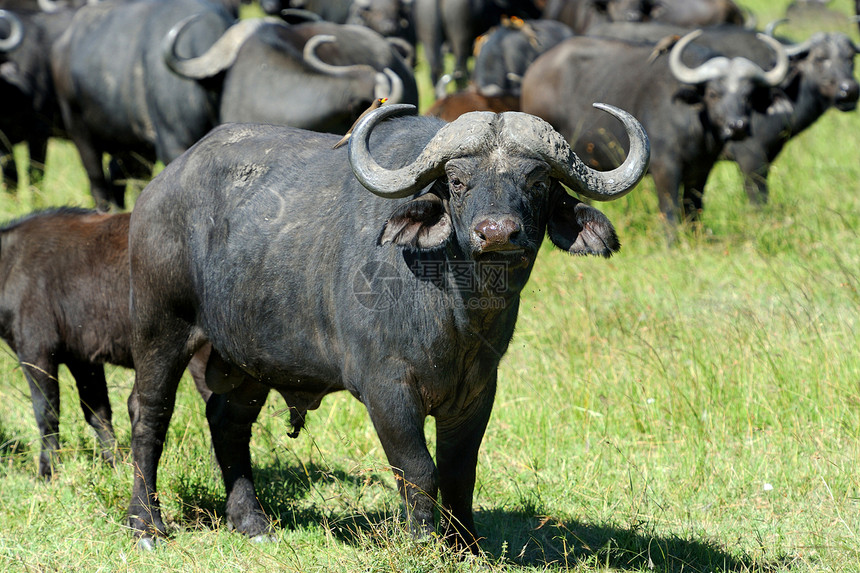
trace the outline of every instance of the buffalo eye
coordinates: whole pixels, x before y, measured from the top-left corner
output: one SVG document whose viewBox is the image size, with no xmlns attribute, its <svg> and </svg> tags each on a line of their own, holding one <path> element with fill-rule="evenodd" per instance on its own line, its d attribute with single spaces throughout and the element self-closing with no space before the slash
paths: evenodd
<svg viewBox="0 0 860 573">
<path fill-rule="evenodd" d="M 454 174 L 448 176 L 449 187 L 453 193 L 461 194 L 465 192 L 467 188 L 466 184 L 456 175 L 452 175 Z"/>
<path fill-rule="evenodd" d="M 526 188 L 529 192 L 540 195 L 546 193 L 549 188 L 549 172 L 547 168 L 543 166 L 538 166 L 529 173 L 526 178 Z"/>
<path fill-rule="evenodd" d="M 546 192 L 548 188 L 548 182 L 545 180 L 539 180 L 532 183 L 531 188 L 533 192 L 541 194 Z"/>
</svg>

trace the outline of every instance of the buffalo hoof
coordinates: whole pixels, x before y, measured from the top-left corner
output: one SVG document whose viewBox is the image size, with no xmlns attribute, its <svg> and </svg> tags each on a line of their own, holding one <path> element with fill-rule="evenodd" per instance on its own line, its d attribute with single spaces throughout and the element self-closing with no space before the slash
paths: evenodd
<svg viewBox="0 0 860 573">
<path fill-rule="evenodd" d="M 256 544 L 263 544 L 276 543 L 277 539 L 275 535 L 268 533 L 263 533 L 250 538 L 250 542 Z"/>
<path fill-rule="evenodd" d="M 139 537 L 136 544 L 136 549 L 143 551 L 154 551 L 161 547 L 166 543 L 164 539 L 156 537 L 147 537 Z"/>
<path fill-rule="evenodd" d="M 237 522 L 229 518 L 227 520 L 227 527 L 229 531 L 235 531 L 244 535 L 254 542 L 265 542 L 269 537 L 273 542 L 274 536 L 271 526 L 267 518 L 262 514 L 254 512 L 244 517 L 241 521 Z"/>
</svg>

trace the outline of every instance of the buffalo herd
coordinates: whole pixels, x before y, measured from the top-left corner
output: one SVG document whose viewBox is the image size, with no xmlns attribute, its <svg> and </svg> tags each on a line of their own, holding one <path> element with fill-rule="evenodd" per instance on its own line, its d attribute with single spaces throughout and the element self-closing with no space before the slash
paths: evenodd
<svg viewBox="0 0 860 573">
<path fill-rule="evenodd" d="M 416 538 L 438 533 L 457 549 L 476 552 L 480 538 L 471 515 L 478 453 L 495 397 L 497 370 L 514 332 L 521 297 L 544 237 L 568 254 L 610 257 L 621 245 L 611 221 L 589 202 L 619 199 L 650 173 L 670 244 L 680 224 L 700 218 L 708 176 L 717 160 L 736 161 L 752 204 L 768 201 L 767 173 L 786 143 L 830 109 L 853 111 L 860 95 L 853 62 L 860 48 L 845 34 L 822 30 L 797 43 L 777 34 L 778 22 L 759 32 L 755 16 L 729 0 L 259 0 L 263 18 L 244 17 L 239 0 L 0 0 L 0 156 L 6 193 L 15 193 L 22 172 L 33 186 L 41 185 L 49 138 L 72 140 L 86 172 L 95 209 L 60 207 L 31 214 L 0 227 L 0 334 L 17 357 L 28 383 L 41 441 L 38 475 L 49 479 L 57 469 L 59 442 L 58 364 L 66 364 L 76 382 L 85 419 L 95 430 L 104 459 L 113 464 L 117 452 L 104 363 L 136 369 L 128 403 L 134 477 L 127 521 L 140 548 L 152 548 L 169 533 L 159 505 L 157 475 L 180 379 L 187 367 L 206 406 L 212 445 L 226 489 L 226 515 L 232 527 L 252 539 L 268 539 L 273 528 L 256 495 L 249 444 L 252 427 L 272 389 L 289 407 L 293 438 L 327 393 L 347 390 L 365 406 L 398 484 L 409 529 Z M 436 102 L 420 117 L 414 55 L 421 44 Z M 150 180 L 156 161 L 165 165 L 125 213 L 127 179 Z M 427 449 L 423 424 L 429 415 L 436 419 L 436 460 Z M 11 146 L 26 143 L 30 165 L 16 165 Z"/>
</svg>

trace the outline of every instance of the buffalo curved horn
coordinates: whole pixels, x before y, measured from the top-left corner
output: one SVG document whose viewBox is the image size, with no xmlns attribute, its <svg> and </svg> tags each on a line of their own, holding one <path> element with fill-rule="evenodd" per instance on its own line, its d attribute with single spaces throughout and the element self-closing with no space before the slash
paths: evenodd
<svg viewBox="0 0 860 573">
<path fill-rule="evenodd" d="M 785 78 L 789 70 L 789 57 L 788 53 L 782 44 L 775 38 L 759 33 L 755 36 L 763 42 L 769 45 L 771 49 L 775 52 L 777 61 L 774 67 L 770 70 L 765 72 L 759 68 L 762 72 L 761 78 L 766 85 L 773 86 L 779 85 Z"/>
<path fill-rule="evenodd" d="M 65 2 L 54 0 L 37 0 L 37 4 L 39 8 L 42 12 L 51 13 L 57 12 L 67 7 L 69 5 Z"/>
<path fill-rule="evenodd" d="M 683 83 L 696 85 L 709 81 L 726 73 L 729 68 L 734 66 L 742 69 L 744 76 L 757 80 L 770 86 L 777 86 L 785 77 L 789 68 L 789 57 L 784 47 L 775 39 L 760 33 L 756 37 L 768 45 L 776 54 L 777 61 L 774 67 L 766 72 L 759 66 L 746 58 L 741 57 L 731 58 L 719 56 L 710 59 L 696 68 L 688 68 L 681 60 L 681 55 L 686 46 L 702 34 L 702 30 L 696 30 L 683 36 L 673 47 L 669 55 L 669 67 L 675 77 Z"/>
<path fill-rule="evenodd" d="M 448 160 L 484 150 L 495 141 L 494 135 L 499 116 L 490 112 L 476 112 L 468 113 L 441 128 L 412 163 L 401 168 L 391 170 L 381 167 L 370 154 L 367 141 L 375 126 L 386 118 L 415 112 L 415 106 L 402 105 L 381 106 L 360 120 L 349 141 L 349 160 L 356 178 L 371 192 L 382 197 L 396 199 L 412 195 L 441 175 Z M 534 116 L 518 112 L 506 112 L 500 116 L 506 146 L 511 146 L 516 150 L 538 155 L 550 164 L 553 176 L 584 196 L 601 201 L 615 199 L 629 192 L 644 175 L 650 159 L 650 145 L 641 124 L 624 111 L 604 104 L 594 104 L 599 108 L 609 112 L 624 123 L 630 142 L 630 152 L 622 165 L 612 171 L 600 172 L 587 167 L 571 149 L 567 142 L 546 122 Z"/>
<path fill-rule="evenodd" d="M 820 32 L 813 35 L 802 43 L 786 47 L 786 51 L 791 59 L 797 58 L 803 56 L 809 52 L 814 45 L 828 41 L 827 40 L 827 33 Z"/>
<path fill-rule="evenodd" d="M 702 34 L 702 30 L 695 30 L 687 34 L 677 41 L 670 51 L 669 56 L 669 66 L 672 73 L 680 82 L 695 85 L 709 81 L 722 73 L 728 59 L 724 57 L 716 57 L 695 68 L 691 68 L 682 62 L 681 55 L 684 49 L 694 40 Z"/>
<path fill-rule="evenodd" d="M 242 45 L 264 25 L 277 23 L 267 19 L 250 19 L 242 20 L 228 28 L 214 44 L 203 54 L 197 57 L 185 59 L 180 58 L 176 53 L 176 47 L 177 39 L 190 24 L 202 17 L 204 13 L 197 13 L 187 17 L 172 27 L 162 42 L 162 52 L 165 63 L 169 69 L 182 76 L 193 79 L 202 79 L 211 77 L 227 69 L 233 64 Z"/>
<path fill-rule="evenodd" d="M 6 10 L 0 10 L 0 20 L 5 20 L 9 25 L 9 35 L 0 40 L 0 52 L 10 52 L 19 46 L 24 38 L 24 24 L 21 23 L 21 19 L 15 14 Z"/>
<path fill-rule="evenodd" d="M 280 15 L 282 19 L 289 23 L 318 22 L 324 21 L 322 17 L 318 14 L 305 9 L 297 8 L 288 8 L 280 10 Z"/>
<path fill-rule="evenodd" d="M 376 72 L 376 83 L 374 93 L 375 99 L 385 98 L 392 104 L 396 104 L 402 102 L 404 88 L 402 79 L 392 69 L 386 67 L 382 72 Z"/>
<path fill-rule="evenodd" d="M 494 113 L 488 112 L 477 112 L 466 114 L 441 128 L 412 163 L 399 169 L 390 170 L 380 166 L 369 152 L 368 141 L 371 132 L 377 124 L 390 117 L 417 113 L 417 107 L 407 104 L 382 106 L 362 118 L 354 128 L 349 141 L 348 157 L 354 174 L 361 184 L 371 192 L 381 197 L 393 199 L 408 197 L 427 185 L 442 174 L 446 162 L 451 158 L 480 151 L 485 145 Z"/>
<path fill-rule="evenodd" d="M 550 124 L 532 115 L 519 112 L 506 112 L 502 114 L 505 140 L 512 142 L 525 151 L 539 154 L 552 168 L 551 175 L 582 196 L 598 201 L 607 201 L 619 198 L 631 191 L 644 175 L 650 163 L 650 142 L 641 124 L 630 113 L 610 105 L 594 102 L 594 107 L 612 115 L 624 125 L 629 141 L 629 151 L 623 163 L 611 171 L 598 171 L 587 166 L 575 153 L 561 134 L 554 130 Z"/>
<path fill-rule="evenodd" d="M 24 34 L 24 27 L 19 17 L 14 13 L 4 10 L 0 10 L 0 20 L 5 20 L 9 26 L 9 33 L 7 37 L 0 40 L 0 52 L 9 52 L 17 48 L 22 42 Z"/>
<path fill-rule="evenodd" d="M 371 72 L 376 74 L 377 70 L 371 66 L 366 64 L 336 65 L 330 64 L 321 60 L 316 54 L 316 50 L 319 45 L 326 43 L 336 43 L 337 39 L 334 35 L 318 34 L 307 40 L 303 50 L 303 56 L 306 63 L 312 68 L 320 73 L 332 76 L 341 76 L 350 75 L 358 72 L 365 73 Z"/>
<path fill-rule="evenodd" d="M 404 60 L 409 68 L 414 67 L 415 53 L 415 48 L 404 38 L 394 36 L 390 36 L 385 38 L 385 39 Z"/>
<path fill-rule="evenodd" d="M 789 22 L 789 18 L 781 18 L 768 23 L 763 31 L 764 34 L 771 37 L 775 37 L 775 32 L 777 28 L 781 25 Z"/>
</svg>

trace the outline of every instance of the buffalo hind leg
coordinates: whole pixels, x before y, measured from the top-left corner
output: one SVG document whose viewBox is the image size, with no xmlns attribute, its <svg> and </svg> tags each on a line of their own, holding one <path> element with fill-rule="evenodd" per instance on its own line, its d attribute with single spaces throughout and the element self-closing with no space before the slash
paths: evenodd
<svg viewBox="0 0 860 573">
<path fill-rule="evenodd" d="M 373 389 L 376 391 L 364 396 L 364 401 L 389 463 L 392 468 L 405 508 L 409 530 L 418 539 L 434 532 L 434 513 L 437 497 L 437 481 L 436 468 L 427 447 L 423 429 L 424 419 L 423 406 L 413 389 L 403 383 L 396 383 Z"/>
<path fill-rule="evenodd" d="M 69 361 L 66 364 L 75 380 L 78 388 L 81 407 L 86 421 L 95 431 L 101 447 L 103 458 L 113 466 L 115 461 L 116 441 L 112 421 L 112 411 L 109 398 L 103 365 Z"/>
<path fill-rule="evenodd" d="M 137 327 L 136 338 L 142 337 L 142 332 L 157 332 L 145 343 L 136 340 L 134 348 L 135 381 L 129 401 L 129 413 L 132 420 L 132 443 L 134 481 L 128 516 L 129 525 L 139 539 L 142 548 L 152 548 L 154 538 L 166 536 L 167 532 L 162 518 L 157 492 L 157 468 L 163 449 L 169 424 L 175 405 L 177 387 L 190 356 L 188 348 L 189 331 L 180 325 L 170 329 L 170 319 L 164 318 L 161 329 Z"/>
<path fill-rule="evenodd" d="M 256 420 L 266 400 L 269 388 L 247 377 L 242 384 L 225 394 L 212 394 L 207 402 L 206 411 L 210 427 L 212 442 L 218 462 L 221 468 L 227 496 L 226 511 L 229 524 L 240 532 L 252 538 L 270 534 L 271 525 L 258 500 L 254 487 L 249 446 L 250 442 L 252 425 Z"/>
<path fill-rule="evenodd" d="M 29 358 L 27 354 L 19 353 L 19 360 L 30 388 L 31 400 L 36 420 L 40 433 L 41 448 L 39 462 L 39 476 L 48 479 L 52 477 L 59 445 L 60 393 L 58 379 L 58 365 L 45 356 L 38 358 Z"/>
<path fill-rule="evenodd" d="M 482 394 L 469 405 L 469 410 L 454 418 L 436 418 L 438 480 L 442 503 L 442 530 L 449 544 L 459 550 L 468 550 L 474 553 L 478 552 L 478 537 L 474 523 L 472 505 L 479 448 L 491 413 L 495 391 L 495 378 Z"/>
</svg>

